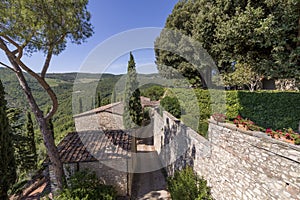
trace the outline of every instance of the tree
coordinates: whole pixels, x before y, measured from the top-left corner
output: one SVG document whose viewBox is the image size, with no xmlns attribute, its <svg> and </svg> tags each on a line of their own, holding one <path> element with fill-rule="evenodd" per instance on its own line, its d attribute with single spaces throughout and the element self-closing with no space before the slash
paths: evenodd
<svg viewBox="0 0 300 200">
<path fill-rule="evenodd" d="M 101 99 L 100 92 L 98 92 L 97 97 L 97 107 L 101 107 Z"/>
<path fill-rule="evenodd" d="M 171 113 L 174 117 L 179 118 L 180 118 L 181 114 L 181 109 L 180 104 L 177 98 L 175 97 L 165 96 L 167 97 L 165 97 L 161 100 L 160 104 L 167 112 Z"/>
<path fill-rule="evenodd" d="M 116 89 L 113 89 L 112 94 L 111 100 L 112 102 L 113 103 L 117 102 L 117 98 Z"/>
<path fill-rule="evenodd" d="M 300 72 L 300 2 L 297 0 L 262 1 L 250 0 L 243 0 L 239 1 L 235 0 L 189 0 L 185 1 L 179 1 L 166 21 L 165 27 L 173 30 L 177 30 L 201 43 L 217 64 L 219 70 L 223 73 L 230 72 L 232 62 L 236 62 L 250 66 L 254 71 L 267 77 L 278 78 L 299 78 Z M 170 67 L 175 68 L 186 77 L 191 80 L 200 75 L 196 73 L 194 67 L 184 59 L 174 53 L 158 49 L 156 44 L 155 50 L 156 56 L 156 60 L 160 73 L 169 75 L 173 73 Z M 164 38 L 161 36 L 157 40 L 155 44 L 166 42 Z"/>
<path fill-rule="evenodd" d="M 37 153 L 35 141 L 35 135 L 34 130 L 33 123 L 31 115 L 32 114 L 28 111 L 26 115 L 26 133 L 28 149 L 28 155 L 26 155 L 30 158 L 25 162 L 29 165 L 29 169 L 35 169 L 37 166 Z"/>
<path fill-rule="evenodd" d="M 128 62 L 127 76 L 125 89 L 124 104 L 124 105 L 123 123 L 126 129 L 134 128 L 138 126 L 141 126 L 143 118 L 142 108 L 141 104 L 140 95 L 140 91 L 138 87 L 137 75 L 135 67 L 135 63 L 134 58 L 131 52 L 130 53 L 130 59 Z"/>
<path fill-rule="evenodd" d="M 232 86 L 239 86 L 243 87 L 245 84 L 252 93 L 257 87 L 262 78 L 258 73 L 254 71 L 252 67 L 246 64 L 242 64 L 238 63 L 233 66 L 235 66 L 235 70 L 232 72 L 225 75 L 224 76 L 224 81 L 225 85 Z"/>
<path fill-rule="evenodd" d="M 54 115 L 58 108 L 58 103 L 56 95 L 44 78 L 47 72 L 53 55 L 57 55 L 65 49 L 68 40 L 74 43 L 79 44 L 92 35 L 93 31 L 90 22 L 90 15 L 86 7 L 88 0 L 77 1 L 67 0 L 50 1 L 34 0 L 8 0 L 0 2 L 0 10 L 1 16 L 6 16 L 0 18 L 0 48 L 5 54 L 8 59 L 10 64 L 0 63 L 15 73 L 29 103 L 31 109 L 35 116 L 37 123 L 42 134 L 44 143 L 46 147 L 57 182 L 57 189 L 62 189 L 64 177 L 64 175 L 61 161 L 51 133 L 47 127 L 47 120 Z M 24 76 L 24 71 L 35 78 L 49 96 L 52 102 L 52 106 L 50 112 L 45 115 L 38 105 Z M 34 71 L 24 63 L 24 56 L 39 51 L 45 53 L 45 60 L 40 73 Z"/>
<path fill-rule="evenodd" d="M 79 113 L 82 113 L 83 112 L 83 108 L 82 99 L 80 96 L 79 101 Z"/>
<path fill-rule="evenodd" d="M 7 109 L 6 105 L 7 105 L 4 94 L 5 94 L 3 86 L 1 80 L 0 81 L 0 125 L 1 123 L 0 130 L 0 156 L 1 160 L 0 165 L 0 199 L 6 200 L 8 197 L 7 193 L 11 185 L 15 183 L 16 179 L 16 168 L 14 154 L 14 150 L 12 142 L 12 134 L 7 115 L 6 111 Z"/>
<path fill-rule="evenodd" d="M 27 112 L 26 117 L 27 115 L 26 123 L 24 127 L 24 118 L 20 109 L 14 108 L 9 108 L 7 113 L 12 131 L 13 140 L 13 144 L 15 151 L 15 158 L 18 177 L 18 181 L 27 172 L 31 170 L 36 169 L 37 165 L 37 154 L 35 142 L 35 137 L 33 125 L 30 112 Z"/>
<path fill-rule="evenodd" d="M 152 86 L 145 88 L 145 86 L 142 90 L 141 88 L 141 95 L 147 97 L 148 97 L 153 101 L 158 101 L 164 94 L 165 90 L 162 86 L 158 85 L 152 85 Z"/>
</svg>

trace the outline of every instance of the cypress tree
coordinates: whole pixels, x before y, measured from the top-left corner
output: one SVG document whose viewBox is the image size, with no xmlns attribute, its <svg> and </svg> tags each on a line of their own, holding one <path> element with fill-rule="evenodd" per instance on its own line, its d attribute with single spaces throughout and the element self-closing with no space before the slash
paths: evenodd
<svg viewBox="0 0 300 200">
<path fill-rule="evenodd" d="M 112 103 L 115 103 L 117 101 L 116 98 L 116 89 L 113 89 L 112 96 Z"/>
<path fill-rule="evenodd" d="M 24 126 L 24 121 L 22 117 L 21 116 L 21 110 L 17 108 L 10 108 L 7 110 L 7 114 L 12 132 L 14 151 L 15 149 L 15 158 L 16 166 L 18 174 L 22 173 L 22 172 L 26 171 L 27 167 L 27 154 L 28 156 L 27 145 L 28 141 L 24 134 L 25 131 Z"/>
<path fill-rule="evenodd" d="M 83 111 L 82 98 L 80 96 L 79 101 L 79 113 L 82 113 Z"/>
<path fill-rule="evenodd" d="M 7 103 L 5 99 L 5 94 L 3 86 L 1 80 L 0 81 L 0 156 L 1 160 L 0 165 L 0 199 L 4 200 L 8 199 L 7 191 L 10 189 L 11 185 L 15 183 L 16 179 L 16 168 L 14 154 L 14 150 L 12 140 L 12 133 L 6 111 L 7 107 L 6 108 Z"/>
<path fill-rule="evenodd" d="M 24 121 L 22 116 L 21 118 L 21 112 L 20 110 L 15 108 L 10 108 L 12 109 L 9 109 L 8 115 L 11 126 L 13 133 L 13 142 L 15 150 L 15 158 L 17 166 L 18 175 L 24 175 L 23 171 L 24 172 L 28 172 L 28 171 L 36 169 L 37 165 L 37 155 L 35 141 L 35 137 L 33 123 L 30 112 L 26 112 L 26 124 L 24 125 L 23 121 Z"/>
<path fill-rule="evenodd" d="M 37 165 L 37 154 L 35 140 L 35 135 L 34 130 L 33 123 L 32 119 L 31 114 L 30 112 L 27 112 L 26 130 L 26 134 L 28 146 L 28 148 L 29 156 L 28 154 L 29 159 L 30 160 L 28 160 L 31 165 L 30 165 L 29 169 L 35 169 Z"/>
<path fill-rule="evenodd" d="M 97 97 L 97 107 L 101 107 L 101 97 L 100 92 L 98 92 Z"/>
<path fill-rule="evenodd" d="M 124 106 L 123 123 L 125 128 L 128 129 L 134 128 L 138 126 L 141 126 L 142 122 L 142 109 L 140 97 L 140 91 L 138 87 L 137 75 L 135 67 L 135 63 L 134 58 L 131 52 L 130 53 L 130 59 L 128 62 L 128 66 L 126 83 L 125 87 Z"/>
</svg>

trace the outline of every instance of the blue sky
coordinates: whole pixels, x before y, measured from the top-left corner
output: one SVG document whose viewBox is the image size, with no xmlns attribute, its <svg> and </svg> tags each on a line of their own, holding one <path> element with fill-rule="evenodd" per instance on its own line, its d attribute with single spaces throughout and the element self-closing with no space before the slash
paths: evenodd
<svg viewBox="0 0 300 200">
<path fill-rule="evenodd" d="M 82 71 L 80 67 L 85 65 L 91 54 L 95 49 L 100 44 L 108 40 L 113 36 L 122 32 L 132 29 L 148 27 L 154 27 L 163 28 L 167 17 L 171 12 L 178 0 L 130 0 L 126 1 L 122 0 L 90 0 L 88 8 L 92 16 L 92 23 L 94 27 L 94 35 L 88 39 L 86 43 L 79 45 L 68 43 L 67 49 L 59 55 L 53 57 L 49 70 L 49 72 L 67 72 Z M 154 54 L 153 49 L 149 49 L 133 51 L 139 72 L 146 73 L 155 72 L 154 59 Z M 108 72 L 118 74 L 126 72 L 128 52 L 112 62 L 105 72 Z M 40 72 L 40 67 L 43 62 L 43 54 L 34 54 L 33 56 L 24 59 L 26 64 L 35 70 Z M 91 68 L 102 67 L 101 60 L 96 60 Z M 8 63 L 2 51 L 0 54 L 0 60 Z M 144 70 L 140 71 L 141 67 Z"/>
</svg>

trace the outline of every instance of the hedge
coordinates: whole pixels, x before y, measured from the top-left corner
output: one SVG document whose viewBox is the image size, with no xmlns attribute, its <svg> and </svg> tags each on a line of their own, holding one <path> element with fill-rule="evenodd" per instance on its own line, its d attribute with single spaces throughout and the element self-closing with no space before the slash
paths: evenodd
<svg viewBox="0 0 300 200">
<path fill-rule="evenodd" d="M 291 128 L 296 131 L 298 131 L 299 122 L 300 120 L 300 92 L 292 92 L 270 91 L 259 91 L 254 93 L 243 91 L 238 91 L 237 96 L 239 103 L 239 107 L 238 111 L 242 117 L 251 119 L 253 121 L 258 125 L 265 128 L 280 129 L 287 128 Z M 228 92 L 228 96 L 227 99 L 231 98 L 232 92 Z M 228 116 L 232 117 L 233 116 L 228 113 Z"/>
<path fill-rule="evenodd" d="M 227 118 L 231 120 L 235 118 L 239 113 L 243 118 L 247 118 L 253 121 L 258 125 L 264 128 L 280 129 L 287 128 L 291 128 L 297 132 L 300 119 L 300 92 L 274 91 L 259 91 L 253 92 L 236 90 L 234 91 L 207 90 L 195 89 L 194 92 L 198 101 L 198 108 L 196 103 L 189 103 L 189 100 L 193 102 L 193 99 L 188 99 L 192 89 L 173 89 L 181 105 L 185 111 L 185 115 L 182 116 L 184 123 L 188 124 L 185 119 L 189 119 L 193 118 L 192 116 L 199 118 L 198 132 L 202 135 L 206 135 L 208 125 L 207 120 L 212 114 L 217 112 L 226 114 Z M 200 114 L 190 113 L 198 109 L 200 110 Z"/>
</svg>

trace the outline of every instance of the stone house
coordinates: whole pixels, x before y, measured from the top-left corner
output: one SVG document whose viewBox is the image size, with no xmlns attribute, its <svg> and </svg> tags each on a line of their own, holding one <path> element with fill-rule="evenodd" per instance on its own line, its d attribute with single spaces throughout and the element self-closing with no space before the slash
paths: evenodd
<svg viewBox="0 0 300 200">
<path fill-rule="evenodd" d="M 124 107 L 122 102 L 118 102 L 107 105 L 73 116 L 76 126 L 76 132 L 68 133 L 66 137 L 58 144 L 58 149 L 67 179 L 77 171 L 87 169 L 95 172 L 98 178 L 105 184 L 114 186 L 120 196 L 130 196 L 133 176 L 132 172 L 133 172 L 136 165 L 134 156 L 130 155 L 136 151 L 136 143 L 134 139 L 131 135 L 131 131 L 124 130 L 123 121 L 123 113 Z M 149 98 L 141 97 L 141 100 L 143 108 L 157 106 L 160 102 L 152 102 Z M 55 179 L 51 164 L 49 164 L 49 172 L 52 190 L 55 189 Z"/>
<path fill-rule="evenodd" d="M 67 179 L 77 171 L 87 169 L 95 172 L 98 178 L 105 184 L 114 186 L 120 196 L 127 196 L 131 194 L 132 174 L 130 172 L 133 165 L 133 162 L 131 158 L 132 144 L 132 138 L 129 131 L 124 131 L 122 123 L 123 104 L 119 102 L 97 108 L 74 116 L 77 132 L 71 132 L 57 145 Z M 55 178 L 50 163 L 49 165 L 49 172 L 52 190 L 55 189 Z"/>
<path fill-rule="evenodd" d="M 121 130 L 107 130 L 103 132 L 99 131 L 73 132 L 70 133 L 59 143 L 58 148 L 61 160 L 62 161 L 67 181 L 71 175 L 78 171 L 87 169 L 87 170 L 95 172 L 98 178 L 105 184 L 114 186 L 120 196 L 126 196 L 131 194 L 131 183 L 132 175 L 126 171 L 132 165 L 131 156 L 131 136 L 127 133 Z M 51 169 L 51 165 L 49 165 L 49 171 L 51 183 L 51 188 L 55 187 L 54 175 Z"/>
</svg>

